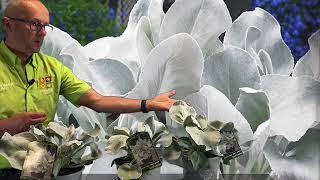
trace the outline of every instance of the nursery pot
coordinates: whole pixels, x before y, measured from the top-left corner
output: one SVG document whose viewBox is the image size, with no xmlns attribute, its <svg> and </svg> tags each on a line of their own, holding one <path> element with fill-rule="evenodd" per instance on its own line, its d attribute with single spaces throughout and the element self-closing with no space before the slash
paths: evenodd
<svg viewBox="0 0 320 180">
<path fill-rule="evenodd" d="M 219 167 L 220 163 L 220 159 L 218 158 L 209 158 L 208 160 L 209 162 L 207 166 L 205 167 L 203 167 L 198 170 L 194 170 L 191 161 L 187 159 L 189 158 L 186 156 L 182 156 L 182 158 L 184 166 L 183 165 L 184 180 L 191 180 L 195 179 L 200 180 L 206 180 L 208 179 L 213 180 L 217 180 L 221 178 L 219 176 L 220 172 Z"/>
<path fill-rule="evenodd" d="M 77 168 L 64 168 L 60 170 L 58 176 L 53 178 L 53 180 L 81 180 L 83 169 L 84 171 L 84 166 Z"/>
</svg>

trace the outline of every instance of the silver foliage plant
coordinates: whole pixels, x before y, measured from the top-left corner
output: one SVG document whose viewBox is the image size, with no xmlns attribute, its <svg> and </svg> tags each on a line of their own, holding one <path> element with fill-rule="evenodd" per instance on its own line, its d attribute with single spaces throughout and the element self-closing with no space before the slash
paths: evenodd
<svg viewBox="0 0 320 180">
<path fill-rule="evenodd" d="M 42 170 L 47 168 L 38 165 L 49 166 L 48 162 L 44 162 L 43 156 L 46 152 L 46 147 L 41 145 L 51 143 L 57 147 L 53 164 L 53 168 L 52 172 L 54 176 L 57 176 L 61 168 L 70 168 L 83 167 L 84 165 L 91 164 L 93 161 L 101 156 L 101 152 L 97 144 L 97 137 L 100 130 L 97 125 L 93 132 L 86 133 L 80 128 L 75 129 L 73 125 L 67 127 L 61 123 L 55 122 L 50 122 L 47 127 L 41 124 L 34 126 L 32 126 L 30 131 L 19 133 L 13 136 L 7 133 L 4 134 L 0 140 L 0 154 L 6 158 L 13 168 L 21 170 L 24 169 L 31 170 L 35 173 L 42 173 Z M 26 159 L 30 159 L 28 163 L 24 163 Z M 27 153 L 30 151 L 35 151 L 35 153 Z M 37 166 L 37 169 L 32 168 Z"/>
<path fill-rule="evenodd" d="M 141 160 L 150 156 L 151 147 L 143 145 L 149 143 L 136 141 L 138 148 L 136 149 L 129 148 L 128 143 L 130 137 L 138 132 L 147 132 L 151 138 L 156 150 L 161 158 L 177 165 L 192 164 L 192 170 L 191 171 L 209 168 L 211 173 L 216 176 L 218 175 L 220 162 L 229 163 L 225 161 L 220 160 L 227 152 L 227 144 L 231 144 L 237 139 L 237 132 L 232 122 L 226 123 L 217 120 L 213 121 L 209 121 L 204 117 L 197 115 L 195 109 L 187 104 L 183 101 L 177 101 L 171 108 L 169 112 L 171 119 L 181 125 L 177 127 L 165 125 L 157 120 L 155 117 L 151 116 L 144 122 L 140 122 L 136 121 L 130 128 L 124 127 L 114 127 L 112 134 L 108 139 L 106 145 L 106 152 L 109 154 L 121 154 L 124 156 L 114 160 L 118 167 L 118 176 L 122 179 L 136 179 L 142 176 L 142 170 L 139 165 Z M 219 163 L 209 163 L 212 161 L 215 161 Z M 138 159 L 134 158 L 136 156 L 140 157 Z"/>
<path fill-rule="evenodd" d="M 140 122 L 136 121 L 131 127 L 119 127 L 115 126 L 112 131 L 109 135 L 106 144 L 106 153 L 114 155 L 117 154 L 121 154 L 122 157 L 113 160 L 112 165 L 115 163 L 118 167 L 117 169 L 118 177 L 123 180 L 130 179 L 137 179 L 142 176 L 142 170 L 139 164 L 135 159 L 133 153 L 135 152 L 142 160 L 145 156 L 146 158 L 150 152 L 151 146 L 147 149 L 144 145 L 139 147 L 138 151 L 134 151 L 134 149 L 130 150 L 127 141 L 132 135 L 138 132 L 147 132 L 152 139 L 152 143 L 159 145 L 163 147 L 169 147 L 172 142 L 172 134 L 168 131 L 163 123 L 159 122 L 151 115 L 145 122 Z M 149 143 L 141 142 L 144 144 L 148 144 Z M 136 143 L 139 144 L 139 142 Z"/>
<path fill-rule="evenodd" d="M 176 99 L 183 100 L 196 109 L 196 113 L 210 119 L 222 119 L 227 123 L 231 121 L 239 132 L 239 142 L 242 147 L 248 147 L 243 156 L 236 159 L 230 165 L 224 167 L 226 173 L 254 174 L 267 173 L 280 178 L 313 179 L 319 179 L 319 143 L 315 140 L 318 130 L 320 106 L 319 58 L 319 30 L 310 37 L 309 42 L 310 50 L 299 61 L 295 67 L 291 52 L 281 37 L 280 26 L 274 17 L 264 10 L 260 8 L 242 13 L 233 23 L 223 0 L 176 0 L 166 14 L 162 10 L 163 0 L 139 0 L 131 12 L 128 25 L 124 33 L 118 37 L 107 37 L 96 40 L 83 47 L 68 35 L 57 28 L 46 37 L 42 50 L 58 58 L 81 78 L 88 82 L 101 93 L 105 95 L 117 95 L 132 98 L 140 98 L 149 99 L 160 93 L 168 91 L 173 89 L 177 91 Z M 58 111 L 58 118 L 67 117 L 73 114 L 84 129 L 89 130 L 93 129 L 96 122 L 108 134 L 108 129 L 104 122 L 108 114 L 98 114 L 85 108 L 77 109 L 62 99 L 60 104 L 62 108 Z M 116 126 L 121 127 L 131 127 L 135 121 L 144 121 L 151 115 L 163 120 L 170 125 L 175 125 L 167 114 L 150 112 L 148 115 L 140 113 L 122 115 L 109 128 Z M 226 32 L 223 42 L 217 37 Z M 56 41 L 57 38 L 63 38 L 63 41 Z"/>
</svg>

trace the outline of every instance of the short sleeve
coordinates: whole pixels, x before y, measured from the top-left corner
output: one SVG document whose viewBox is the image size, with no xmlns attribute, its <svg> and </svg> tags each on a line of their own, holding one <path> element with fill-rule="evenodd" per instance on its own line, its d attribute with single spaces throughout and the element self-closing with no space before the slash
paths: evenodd
<svg viewBox="0 0 320 180">
<path fill-rule="evenodd" d="M 78 107 L 79 107 L 80 99 L 82 95 L 83 95 L 91 89 L 91 87 L 84 81 L 80 79 L 68 68 L 61 64 L 62 65 L 61 70 L 61 82 L 60 95 L 62 95 L 73 104 Z"/>
</svg>

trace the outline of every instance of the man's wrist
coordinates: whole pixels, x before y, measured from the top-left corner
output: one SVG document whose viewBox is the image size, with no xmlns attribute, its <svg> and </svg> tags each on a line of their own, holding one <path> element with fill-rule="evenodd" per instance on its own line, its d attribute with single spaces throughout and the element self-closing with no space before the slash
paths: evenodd
<svg viewBox="0 0 320 180">
<path fill-rule="evenodd" d="M 155 109 L 155 104 L 153 100 L 151 99 L 146 99 L 148 100 L 144 100 L 146 101 L 145 105 L 146 109 L 147 112 L 152 111 L 156 110 Z"/>
<path fill-rule="evenodd" d="M 149 112 L 147 108 L 147 100 L 141 100 L 141 103 L 140 108 L 141 112 L 146 113 L 148 113 Z"/>
</svg>

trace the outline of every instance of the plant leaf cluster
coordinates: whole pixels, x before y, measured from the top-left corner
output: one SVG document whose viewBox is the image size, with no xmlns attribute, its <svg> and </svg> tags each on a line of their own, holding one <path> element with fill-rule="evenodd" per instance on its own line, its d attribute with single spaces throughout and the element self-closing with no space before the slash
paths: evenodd
<svg viewBox="0 0 320 180">
<path fill-rule="evenodd" d="M 97 136 L 100 130 L 98 126 L 91 132 L 86 133 L 79 128 L 75 129 L 73 125 L 67 128 L 64 124 L 57 122 L 50 122 L 47 127 L 42 124 L 39 124 L 31 127 L 30 131 L 17 134 L 13 136 L 7 133 L 4 134 L 0 140 L 1 147 L 0 148 L 0 154 L 8 160 L 12 167 L 21 170 L 25 168 L 24 162 L 28 155 L 32 155 L 34 160 L 30 165 L 31 167 L 35 164 L 41 164 L 42 159 L 38 158 L 43 154 L 39 153 L 27 153 L 37 148 L 37 151 L 44 151 L 46 147 L 42 144 L 51 144 L 57 147 L 53 164 L 53 175 L 57 176 L 59 172 L 62 168 L 72 168 L 81 167 L 85 165 L 90 164 L 96 159 L 101 156 L 101 152 L 96 143 L 98 140 Z M 37 171 L 41 171 L 40 167 Z M 47 166 L 49 164 L 42 164 Z"/>
</svg>

